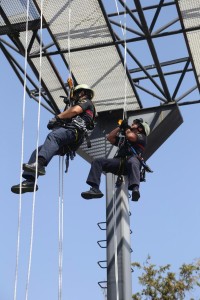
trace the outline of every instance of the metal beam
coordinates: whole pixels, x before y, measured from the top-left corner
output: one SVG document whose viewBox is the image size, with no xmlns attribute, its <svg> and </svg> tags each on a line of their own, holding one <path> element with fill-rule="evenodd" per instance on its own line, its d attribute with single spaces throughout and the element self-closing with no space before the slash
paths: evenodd
<svg viewBox="0 0 200 300">
<path fill-rule="evenodd" d="M 179 74 L 181 73 L 182 75 L 183 71 L 184 70 L 175 70 L 177 71 L 165 72 L 163 73 L 165 77 L 166 76 Z M 138 83 L 139 81 L 148 79 L 148 77 L 146 76 L 142 76 L 140 77 L 134 77 L 133 80 L 135 83 Z M 193 70 L 194 69 L 190 68 L 186 70 L 186 73 L 191 72 L 193 72 Z M 157 74 L 152 74 L 151 77 L 154 78 L 159 77 L 159 75 Z M 173 100 L 173 95 L 172 98 Z"/>
<path fill-rule="evenodd" d="M 156 7 L 156 11 L 150 26 L 149 28 L 149 32 L 152 33 L 152 32 L 157 20 L 162 7 L 163 7 L 164 0 L 160 0 L 160 4 L 159 2 L 157 9 Z"/>
<path fill-rule="evenodd" d="M 148 6 L 142 7 L 143 11 L 147 10 L 156 9 L 157 9 L 159 5 L 150 5 L 152 6 Z M 171 6 L 176 4 L 175 1 L 170 1 L 172 2 L 163 3 L 162 6 L 163 7 Z M 118 13 L 110 13 L 109 12 L 108 17 L 111 17 L 118 16 Z M 133 13 L 137 13 L 137 9 L 132 9 L 131 12 Z M 119 14 L 119 15 L 123 15 L 124 13 L 124 11 L 120 11 Z"/>
<path fill-rule="evenodd" d="M 115 181 L 115 177 L 111 174 L 106 174 L 106 219 L 107 227 L 106 225 L 107 248 L 107 300 L 130 300 L 132 297 L 131 268 L 131 262 L 130 229 L 130 223 L 129 208 L 128 193 L 127 182 L 124 182 L 120 188 L 119 188 L 113 193 Z"/>
<path fill-rule="evenodd" d="M 75 48 L 71 48 L 70 51 L 71 52 L 76 52 L 88 50 L 93 49 L 102 48 L 114 45 L 119 45 L 124 43 L 124 40 L 117 40 L 119 41 L 107 42 L 108 43 L 97 44 L 89 46 L 79 47 Z M 197 27 L 186 28 L 188 29 L 181 29 L 168 32 L 165 32 L 157 34 L 152 34 L 151 37 L 152 39 L 157 38 L 179 34 L 181 34 L 184 32 L 188 32 L 195 31 L 200 29 L 200 26 L 195 26 Z M 63 53 L 68 53 L 69 51 L 68 49 L 62 49 L 64 50 L 50 51 L 52 52 L 42 53 L 42 56 L 50 56 L 57 55 Z M 126 43 L 133 43 L 138 41 L 142 41 L 146 40 L 146 37 L 134 37 L 136 38 L 132 38 L 126 39 Z M 29 58 L 35 58 L 39 57 L 39 54 L 34 54 L 29 56 L 31 57 Z"/>
<path fill-rule="evenodd" d="M 140 19 L 143 26 L 147 41 L 148 44 L 154 61 L 158 72 L 161 83 L 163 87 L 164 93 L 165 91 L 165 97 L 169 100 L 167 101 L 171 101 L 171 96 L 166 82 L 161 68 L 157 53 L 153 43 L 149 29 L 143 12 L 141 4 L 139 0 L 134 0 L 135 5 L 138 11 L 138 14 Z"/>
<path fill-rule="evenodd" d="M 181 58 L 173 60 L 162 62 L 160 64 L 162 67 L 167 66 L 169 66 L 175 64 L 186 62 L 188 61 L 188 57 L 185 57 Z M 150 64 L 152 65 L 148 65 L 144 66 L 145 70 L 155 69 L 156 67 L 156 65 L 154 64 Z M 129 72 L 132 73 L 140 72 L 143 70 L 140 68 L 135 68 L 133 69 L 129 69 Z"/>
<path fill-rule="evenodd" d="M 10 26 L 6 25 L 4 26 L 0 26 L 0 35 L 9 35 L 14 33 L 19 35 L 20 32 L 25 32 L 26 30 L 26 22 L 23 22 L 19 23 L 15 23 Z M 34 20 L 30 20 L 28 23 L 28 30 L 32 30 L 34 31 L 40 29 L 40 20 L 36 20 L 38 19 Z M 43 27 L 44 28 L 46 28 L 45 24 Z"/>
</svg>

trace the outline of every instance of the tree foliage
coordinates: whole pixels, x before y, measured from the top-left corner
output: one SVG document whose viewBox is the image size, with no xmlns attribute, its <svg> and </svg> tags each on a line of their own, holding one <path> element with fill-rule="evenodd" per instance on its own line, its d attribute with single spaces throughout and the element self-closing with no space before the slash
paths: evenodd
<svg viewBox="0 0 200 300">
<path fill-rule="evenodd" d="M 143 266 L 138 263 L 132 263 L 133 269 L 138 269 L 142 271 L 142 274 L 138 278 L 142 288 L 141 292 L 138 292 L 131 297 L 135 300 L 181 300 L 185 299 L 186 293 L 192 291 L 196 287 L 200 287 L 200 260 L 190 264 L 183 264 L 179 269 L 179 274 L 176 274 L 170 271 L 171 265 L 160 266 L 156 267 L 157 266 L 151 263 L 151 258 L 149 255 L 146 261 Z M 192 297 L 190 300 L 194 300 Z"/>
</svg>

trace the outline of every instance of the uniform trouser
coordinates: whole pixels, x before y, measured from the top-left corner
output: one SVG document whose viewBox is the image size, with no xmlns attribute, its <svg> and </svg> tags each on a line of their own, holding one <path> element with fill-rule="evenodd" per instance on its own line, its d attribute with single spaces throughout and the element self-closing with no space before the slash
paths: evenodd
<svg viewBox="0 0 200 300">
<path fill-rule="evenodd" d="M 75 143 L 77 138 L 77 133 L 76 129 L 67 128 L 63 128 L 61 127 L 55 129 L 48 134 L 44 143 L 44 144 L 38 147 L 38 156 L 39 156 L 43 157 L 46 161 L 46 166 L 50 162 L 53 156 L 58 155 L 60 154 L 60 150 L 61 150 L 63 146 L 70 145 Z M 29 172 L 24 171 L 22 175 L 25 179 L 32 179 L 34 178 L 34 174 Z M 36 160 L 36 150 L 34 150 L 30 157 L 29 161 L 27 162 L 30 164 L 35 162 Z"/>
<path fill-rule="evenodd" d="M 118 175 L 120 167 L 121 162 L 121 158 L 114 158 L 110 159 L 101 158 L 97 159 L 96 159 L 92 162 L 91 167 L 86 183 L 90 185 L 90 186 L 94 186 L 99 187 L 101 179 L 101 175 L 103 172 L 108 173 L 112 173 L 116 175 Z M 134 185 L 138 185 L 139 187 L 140 181 L 140 173 L 141 165 L 139 161 L 136 156 L 132 156 L 127 160 L 125 160 L 124 165 L 124 169 L 121 175 L 127 175 L 128 177 L 128 189 L 131 191 Z"/>
</svg>

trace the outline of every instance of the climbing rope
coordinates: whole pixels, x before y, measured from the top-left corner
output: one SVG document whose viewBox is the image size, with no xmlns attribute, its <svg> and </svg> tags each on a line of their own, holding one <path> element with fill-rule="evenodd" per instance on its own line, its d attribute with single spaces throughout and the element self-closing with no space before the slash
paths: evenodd
<svg viewBox="0 0 200 300">
<path fill-rule="evenodd" d="M 116 292 L 116 300 L 119 300 L 119 287 L 118 270 L 118 248 L 117 231 L 117 211 L 116 206 L 117 208 L 117 203 L 115 188 L 115 176 L 116 175 L 112 174 L 112 184 L 113 190 L 112 188 L 113 194 L 112 196 L 113 200 L 113 205 L 112 210 L 113 214 L 114 226 L 113 224 L 114 236 L 114 249 L 115 267 L 115 274 Z"/>
<path fill-rule="evenodd" d="M 19 257 L 20 247 L 21 224 L 21 220 L 22 202 L 22 193 L 21 195 L 22 187 L 22 174 L 23 172 L 22 167 L 24 155 L 24 139 L 25 121 L 25 117 L 26 97 L 26 91 L 27 71 L 27 66 L 28 46 L 28 32 L 29 12 L 29 0 L 27 0 L 26 21 L 26 25 L 25 46 L 25 56 L 24 75 L 23 96 L 22 120 L 22 126 L 21 147 L 21 151 L 20 172 L 20 194 L 19 199 L 18 214 L 18 218 L 17 239 L 16 260 L 15 272 L 14 291 L 14 300 L 16 300 L 17 294 L 18 274 Z"/>
<path fill-rule="evenodd" d="M 127 49 L 126 34 L 127 30 L 126 29 L 126 21 L 127 17 L 126 10 L 126 0 L 124 0 L 124 24 L 123 26 L 120 18 L 120 25 L 123 37 L 124 43 L 124 99 L 123 114 L 123 118 L 124 120 L 127 116 L 126 117 L 127 105 L 127 69 Z M 120 17 L 119 9 L 117 0 L 115 0 L 116 9 L 117 11 L 118 17 Z"/>
<path fill-rule="evenodd" d="M 69 74 L 69 78 L 73 77 L 72 76 L 71 71 L 71 57 L 70 50 L 71 46 L 70 41 L 71 35 L 70 37 L 71 31 L 70 33 L 71 27 L 71 0 L 69 0 L 68 3 L 69 14 L 68 15 L 68 31 L 67 29 L 68 35 L 67 41 L 68 45 L 68 60 Z"/>
<path fill-rule="evenodd" d="M 41 90 L 42 70 L 42 42 L 43 38 L 42 36 L 43 22 L 42 18 L 43 14 L 43 0 L 41 0 L 41 4 L 40 27 L 40 43 L 39 47 L 40 47 L 39 67 L 39 94 L 38 111 L 37 130 L 36 152 L 36 165 L 38 165 L 38 153 L 39 141 L 40 121 L 41 101 Z M 36 167 L 35 180 L 34 189 L 32 207 L 31 227 L 30 247 L 29 254 L 28 272 L 27 277 L 26 288 L 25 299 L 27 300 L 28 298 L 28 292 L 30 280 L 31 267 L 32 259 L 33 239 L 34 233 L 34 228 L 35 212 L 36 192 L 36 191 L 38 172 L 37 168 Z"/>
<path fill-rule="evenodd" d="M 64 157 L 63 155 L 61 160 L 61 156 L 59 156 L 59 199 L 58 203 L 59 207 L 58 212 L 59 210 L 59 226 L 58 230 L 59 242 L 59 276 L 58 283 L 59 281 L 58 288 L 58 300 L 61 300 L 62 298 L 62 283 L 63 263 L 63 241 L 64 233 L 63 235 L 64 227 Z"/>
<path fill-rule="evenodd" d="M 113 224 L 114 235 L 114 248 L 115 268 L 115 273 L 116 293 L 116 300 L 119 300 L 119 287 L 118 268 L 118 250 L 117 231 L 117 211 L 116 209 L 117 205 L 116 201 L 117 201 L 116 197 L 115 184 L 115 177 L 113 173 L 112 177 L 113 197 L 113 219 L 114 225 Z M 126 114 L 127 108 L 127 71 L 126 73 L 127 65 L 127 52 L 126 33 L 126 0 L 124 0 L 124 9 L 125 7 L 124 16 L 124 26 L 122 26 L 122 23 L 120 19 L 120 25 L 123 36 L 124 42 L 124 98 L 123 115 L 123 119 L 127 118 Z M 118 5 L 117 0 L 115 0 L 115 3 L 117 11 L 118 17 L 120 17 Z"/>
</svg>

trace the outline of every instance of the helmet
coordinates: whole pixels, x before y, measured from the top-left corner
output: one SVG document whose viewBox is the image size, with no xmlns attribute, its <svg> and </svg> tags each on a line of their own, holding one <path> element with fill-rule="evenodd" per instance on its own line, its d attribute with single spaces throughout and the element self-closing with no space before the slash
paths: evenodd
<svg viewBox="0 0 200 300">
<path fill-rule="evenodd" d="M 91 100 L 94 96 L 94 92 L 88 85 L 84 84 L 79 84 L 81 85 L 78 85 L 74 88 L 73 93 L 76 93 L 77 91 L 84 90 L 89 91 L 91 94 Z"/>
<path fill-rule="evenodd" d="M 142 118 L 138 119 L 133 120 L 133 123 L 136 123 L 140 125 L 143 129 L 147 137 L 150 133 L 150 128 L 147 122 L 144 122 Z"/>
</svg>

